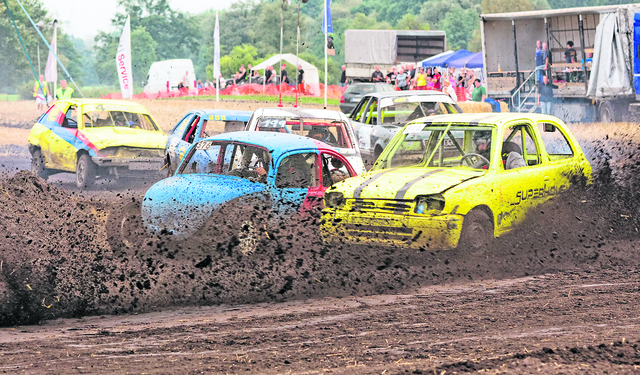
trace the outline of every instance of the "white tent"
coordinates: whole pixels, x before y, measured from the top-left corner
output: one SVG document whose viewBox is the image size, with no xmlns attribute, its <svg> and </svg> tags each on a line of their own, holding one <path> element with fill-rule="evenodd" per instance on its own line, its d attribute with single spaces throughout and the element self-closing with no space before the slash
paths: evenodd
<svg viewBox="0 0 640 375">
<path fill-rule="evenodd" d="M 297 74 L 297 69 L 296 63 L 301 66 L 305 73 L 305 84 L 309 86 L 309 93 L 315 96 L 320 96 L 319 78 L 318 69 L 309 63 L 301 59 L 297 59 L 295 55 L 291 54 L 283 54 L 281 55 L 276 55 L 253 67 L 252 70 L 262 70 L 269 66 L 274 66 L 277 72 L 279 72 L 278 64 L 282 60 L 296 66 L 296 72 L 289 72 L 289 76 L 294 82 Z"/>
</svg>

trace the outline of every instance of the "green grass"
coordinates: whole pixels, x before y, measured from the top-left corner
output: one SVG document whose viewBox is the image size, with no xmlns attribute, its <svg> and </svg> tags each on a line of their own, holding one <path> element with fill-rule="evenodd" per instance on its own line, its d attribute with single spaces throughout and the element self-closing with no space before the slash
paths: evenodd
<svg viewBox="0 0 640 375">
<path fill-rule="evenodd" d="M 268 102 L 278 102 L 279 98 L 278 96 L 259 95 L 220 95 L 220 99 L 228 101 L 239 100 L 261 101 Z M 324 97 L 308 97 L 299 97 L 298 102 L 302 104 L 324 104 Z M 176 99 L 185 100 L 209 100 L 211 99 L 215 100 L 215 95 L 211 96 L 201 96 L 187 97 L 167 98 L 172 100 Z M 283 102 L 291 103 L 295 103 L 295 97 L 283 96 L 282 99 Z M 327 99 L 327 105 L 339 105 L 339 99 Z"/>
</svg>

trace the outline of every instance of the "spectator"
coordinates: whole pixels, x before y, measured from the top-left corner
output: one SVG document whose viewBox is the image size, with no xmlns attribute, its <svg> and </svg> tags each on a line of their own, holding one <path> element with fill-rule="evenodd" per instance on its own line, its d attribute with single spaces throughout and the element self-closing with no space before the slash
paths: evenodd
<svg viewBox="0 0 640 375">
<path fill-rule="evenodd" d="M 248 64 L 248 68 L 247 70 L 248 74 L 246 75 L 246 79 L 249 80 L 250 83 L 253 75 L 252 66 L 252 64 Z"/>
<path fill-rule="evenodd" d="M 455 67 L 449 67 L 448 70 L 448 79 L 452 87 L 455 87 L 456 85 L 457 80 L 455 74 Z"/>
<path fill-rule="evenodd" d="M 387 74 L 388 83 L 394 86 L 396 86 L 397 73 L 397 69 L 396 67 L 392 67 L 392 71 Z"/>
<path fill-rule="evenodd" d="M 486 90 L 484 86 L 482 86 L 481 81 L 480 79 L 476 79 L 474 82 L 475 86 L 472 93 L 472 100 L 475 102 L 484 102 L 487 97 L 486 92 Z"/>
<path fill-rule="evenodd" d="M 304 82 L 305 77 L 305 73 L 301 66 L 302 65 L 298 65 L 298 75 L 297 79 L 298 87 L 298 92 L 304 94 L 305 92 L 305 80 Z"/>
<path fill-rule="evenodd" d="M 60 82 L 60 86 L 56 91 L 56 99 L 60 100 L 63 99 L 70 99 L 73 97 L 74 89 L 69 87 L 67 87 L 67 81 L 63 79 Z"/>
<path fill-rule="evenodd" d="M 235 77 L 235 83 L 237 84 L 244 80 L 245 79 L 247 74 L 244 64 L 241 64 L 240 68 Z"/>
<path fill-rule="evenodd" d="M 576 63 L 577 61 L 576 57 L 577 55 L 576 50 L 573 48 L 574 44 L 572 41 L 568 41 L 567 44 L 567 48 L 564 53 L 565 61 L 567 63 Z"/>
<path fill-rule="evenodd" d="M 432 79 L 433 83 L 433 88 L 437 90 L 441 90 L 441 75 L 439 72 L 437 67 L 435 67 L 433 73 Z"/>
<path fill-rule="evenodd" d="M 271 67 L 271 75 L 272 83 L 275 85 L 279 84 L 278 83 L 278 76 L 276 71 L 274 67 L 272 65 Z"/>
<path fill-rule="evenodd" d="M 444 92 L 449 95 L 454 102 L 457 102 L 457 95 L 455 91 L 450 82 L 451 81 L 445 80 L 443 83 L 444 86 L 443 91 Z"/>
<path fill-rule="evenodd" d="M 203 87 L 202 81 L 201 80 L 197 80 L 197 87 L 198 89 L 202 89 Z"/>
<path fill-rule="evenodd" d="M 183 77 L 182 81 L 183 87 L 189 88 L 190 87 L 189 82 L 189 73 L 190 72 L 186 71 L 184 76 Z"/>
<path fill-rule="evenodd" d="M 419 73 L 417 75 L 415 79 L 416 83 L 415 84 L 417 90 L 426 90 L 427 88 L 427 81 L 428 77 L 426 73 L 424 72 L 424 68 L 420 67 Z"/>
<path fill-rule="evenodd" d="M 376 65 L 375 70 L 372 75 L 372 80 L 374 83 L 379 82 L 384 82 L 384 76 L 382 72 L 380 70 L 379 66 L 377 66 Z"/>
<path fill-rule="evenodd" d="M 222 87 L 223 89 L 226 85 L 226 80 L 220 75 L 219 80 L 221 89 Z"/>
<path fill-rule="evenodd" d="M 536 67 L 536 80 L 537 82 L 541 82 L 542 76 L 542 70 L 544 67 L 544 61 L 542 49 L 541 42 L 542 41 L 538 40 L 536 42 L 536 51 L 535 55 Z"/>
<path fill-rule="evenodd" d="M 415 68 L 413 64 L 408 64 L 408 73 L 410 77 L 410 83 L 409 85 L 411 88 L 415 87 L 416 68 Z"/>
<path fill-rule="evenodd" d="M 477 78 L 476 79 L 475 72 L 471 69 L 467 69 L 466 72 L 467 77 L 466 80 L 466 86 L 465 86 L 468 91 L 472 91 L 475 87 L 475 82 Z"/>
<path fill-rule="evenodd" d="M 460 70 L 460 74 L 457 81 L 458 87 L 466 88 L 466 68 L 462 67 Z"/>
<path fill-rule="evenodd" d="M 543 65 L 543 69 L 545 72 L 546 75 L 550 67 L 550 61 L 549 52 L 547 48 L 547 43 L 542 43 L 542 53 Z"/>
<path fill-rule="evenodd" d="M 283 63 L 281 67 L 281 72 L 280 83 L 288 83 L 288 75 L 286 69 L 286 65 Z"/>
<path fill-rule="evenodd" d="M 39 81 L 35 81 L 33 96 L 35 99 L 37 106 L 37 110 L 41 112 L 44 111 L 44 107 L 48 101 L 46 101 L 47 95 L 47 85 L 44 78 L 44 75 L 41 74 L 39 77 Z"/>
<path fill-rule="evenodd" d="M 205 87 L 212 87 L 213 85 L 212 81 L 208 79 L 207 79 L 205 83 Z"/>
<path fill-rule="evenodd" d="M 340 81 L 340 87 L 345 87 L 346 85 L 347 80 L 346 73 L 346 67 L 344 64 L 342 67 L 342 71 Z"/>
<path fill-rule="evenodd" d="M 559 86 L 554 85 L 553 83 L 549 82 L 548 78 L 545 74 L 542 79 L 542 81 L 539 85 L 538 92 L 538 98 L 537 103 L 539 107 L 541 104 L 541 113 L 550 115 L 552 113 L 552 109 L 554 98 L 553 89 L 558 89 L 563 87 L 567 85 L 566 82 Z"/>
<path fill-rule="evenodd" d="M 408 89 L 408 86 L 407 81 L 409 78 L 408 74 L 405 73 L 405 70 L 401 67 L 399 71 L 399 73 L 396 77 L 396 87 L 401 90 L 403 91 Z"/>
<path fill-rule="evenodd" d="M 265 81 L 267 84 L 270 83 L 272 77 L 271 74 L 272 74 L 271 70 L 271 66 L 267 66 L 265 69 Z"/>
</svg>

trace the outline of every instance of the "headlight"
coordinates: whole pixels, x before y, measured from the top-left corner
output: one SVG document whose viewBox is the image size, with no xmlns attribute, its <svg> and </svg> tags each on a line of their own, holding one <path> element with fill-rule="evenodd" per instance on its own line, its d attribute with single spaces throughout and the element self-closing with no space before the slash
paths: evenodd
<svg viewBox="0 0 640 375">
<path fill-rule="evenodd" d="M 106 156 L 110 157 L 116 155 L 117 151 L 118 153 L 118 148 L 116 147 L 108 147 L 110 148 L 106 148 L 98 150 L 98 155 L 102 156 Z"/>
<path fill-rule="evenodd" d="M 421 196 L 416 196 L 416 203 L 414 211 L 417 214 L 424 214 L 430 211 L 443 211 L 445 204 L 444 196 L 437 194 L 437 195 Z"/>
<path fill-rule="evenodd" d="M 346 201 L 342 192 L 329 192 L 324 195 L 324 199 L 325 207 L 332 208 L 337 208 L 345 204 Z"/>
</svg>

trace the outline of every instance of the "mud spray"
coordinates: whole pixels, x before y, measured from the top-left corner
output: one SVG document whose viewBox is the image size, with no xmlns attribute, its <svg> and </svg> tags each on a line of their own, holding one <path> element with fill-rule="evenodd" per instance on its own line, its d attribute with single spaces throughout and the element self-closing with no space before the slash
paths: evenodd
<svg viewBox="0 0 640 375">
<path fill-rule="evenodd" d="M 584 141 L 583 146 L 592 163 L 596 177 L 593 185 L 582 189 L 575 189 L 531 212 L 524 224 L 508 235 L 496 240 L 482 256 L 473 257 L 454 251 L 431 252 L 413 250 L 346 246 L 324 247 L 317 237 L 317 222 L 312 219 L 300 224 L 290 222 L 272 233 L 269 239 L 253 255 L 231 255 L 212 242 L 188 243 L 170 246 L 166 238 L 152 239 L 133 255 L 113 250 L 107 240 L 105 221 L 114 205 L 98 200 L 80 199 L 23 171 L 0 184 L 0 325 L 31 324 L 59 317 L 75 317 L 94 314 L 115 314 L 155 310 L 173 306 L 231 303 L 250 303 L 302 298 L 399 292 L 407 288 L 452 281 L 494 279 L 577 269 L 636 268 L 640 262 L 636 245 L 639 238 L 638 227 L 640 168 L 639 146 L 632 141 Z"/>
</svg>

